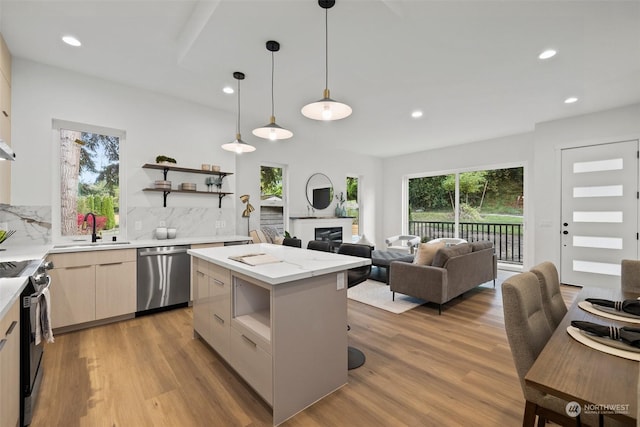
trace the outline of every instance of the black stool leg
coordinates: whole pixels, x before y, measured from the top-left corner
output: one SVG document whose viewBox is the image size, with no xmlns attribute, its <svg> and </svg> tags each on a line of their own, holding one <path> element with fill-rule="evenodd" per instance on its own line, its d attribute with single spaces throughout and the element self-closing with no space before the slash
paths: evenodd
<svg viewBox="0 0 640 427">
<path fill-rule="evenodd" d="M 366 358 L 363 352 L 353 347 L 349 346 L 348 349 L 348 369 L 350 370 L 355 369 L 361 366 L 365 363 Z"/>
</svg>

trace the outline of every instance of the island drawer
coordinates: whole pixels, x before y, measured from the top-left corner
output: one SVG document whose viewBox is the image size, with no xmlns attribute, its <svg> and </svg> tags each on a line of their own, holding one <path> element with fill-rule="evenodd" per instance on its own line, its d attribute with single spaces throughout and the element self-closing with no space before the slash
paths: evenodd
<svg viewBox="0 0 640 427">
<path fill-rule="evenodd" d="M 230 352 L 230 362 L 234 368 L 254 389 L 265 401 L 271 405 L 273 404 L 272 356 L 248 336 L 231 327 Z"/>
<path fill-rule="evenodd" d="M 230 295 L 225 296 L 216 296 L 212 297 L 210 327 L 211 325 L 211 340 L 210 344 L 224 359 L 228 360 L 229 356 L 230 324 Z"/>
</svg>

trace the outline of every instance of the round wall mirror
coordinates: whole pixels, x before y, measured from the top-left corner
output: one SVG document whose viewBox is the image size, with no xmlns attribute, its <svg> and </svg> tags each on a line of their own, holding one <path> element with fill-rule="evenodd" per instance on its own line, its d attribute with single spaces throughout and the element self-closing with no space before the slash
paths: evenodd
<svg viewBox="0 0 640 427">
<path fill-rule="evenodd" d="M 314 173 L 308 180 L 306 186 L 306 194 L 309 204 L 316 209 L 325 209 L 330 205 L 333 198 L 333 188 L 331 180 L 325 175 L 321 173 Z"/>
</svg>

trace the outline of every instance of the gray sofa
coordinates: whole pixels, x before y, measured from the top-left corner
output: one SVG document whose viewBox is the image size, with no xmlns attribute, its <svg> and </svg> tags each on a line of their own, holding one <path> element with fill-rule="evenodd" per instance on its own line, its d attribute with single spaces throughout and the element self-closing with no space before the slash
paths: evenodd
<svg viewBox="0 0 640 427">
<path fill-rule="evenodd" d="M 439 249 L 436 253 L 431 265 L 420 265 L 399 261 L 391 262 L 389 272 L 389 284 L 395 300 L 395 291 L 438 304 L 440 315 L 443 304 L 479 285 L 493 280 L 494 288 L 497 275 L 497 258 L 491 241 L 478 241 L 480 242 L 464 243 Z"/>
</svg>

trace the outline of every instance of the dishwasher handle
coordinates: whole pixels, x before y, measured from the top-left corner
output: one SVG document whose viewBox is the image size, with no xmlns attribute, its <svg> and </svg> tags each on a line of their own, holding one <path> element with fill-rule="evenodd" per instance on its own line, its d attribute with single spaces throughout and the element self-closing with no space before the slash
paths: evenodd
<svg viewBox="0 0 640 427">
<path fill-rule="evenodd" d="M 169 255 L 187 253 L 187 249 L 186 248 L 184 249 L 176 249 L 164 251 L 153 251 L 139 252 L 138 255 L 141 256 L 156 256 Z"/>
</svg>

